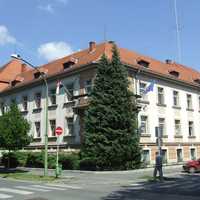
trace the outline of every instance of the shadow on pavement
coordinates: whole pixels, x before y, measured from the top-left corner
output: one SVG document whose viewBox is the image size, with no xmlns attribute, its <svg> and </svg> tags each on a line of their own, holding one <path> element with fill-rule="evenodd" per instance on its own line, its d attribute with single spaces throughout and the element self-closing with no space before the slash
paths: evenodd
<svg viewBox="0 0 200 200">
<path fill-rule="evenodd" d="M 154 200 L 158 199 L 167 200 L 177 200 L 177 198 L 181 198 L 181 200 L 195 200 L 200 199 L 200 192 L 199 188 L 200 184 L 200 176 L 197 174 L 182 174 L 178 177 L 166 177 L 165 176 L 164 181 L 155 181 L 151 180 L 143 182 L 135 183 L 134 183 L 129 186 L 124 186 L 119 190 L 111 193 L 107 196 L 102 198 L 102 200 Z"/>
</svg>

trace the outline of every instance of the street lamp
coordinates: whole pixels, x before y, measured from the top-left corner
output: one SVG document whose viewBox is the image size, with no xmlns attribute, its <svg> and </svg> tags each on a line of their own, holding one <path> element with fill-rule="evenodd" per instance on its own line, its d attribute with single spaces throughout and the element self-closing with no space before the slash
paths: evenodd
<svg viewBox="0 0 200 200">
<path fill-rule="evenodd" d="M 46 93 L 45 98 L 46 100 L 45 105 L 46 103 L 45 116 L 45 153 L 44 158 L 45 156 L 44 165 L 44 176 L 47 176 L 48 174 L 48 85 L 46 77 L 44 73 L 40 71 L 37 67 L 34 66 L 30 63 L 22 58 L 20 55 L 16 54 L 12 54 L 11 57 L 15 59 L 20 60 L 25 63 L 27 64 L 38 71 L 40 74 L 45 84 L 46 88 Z"/>
</svg>

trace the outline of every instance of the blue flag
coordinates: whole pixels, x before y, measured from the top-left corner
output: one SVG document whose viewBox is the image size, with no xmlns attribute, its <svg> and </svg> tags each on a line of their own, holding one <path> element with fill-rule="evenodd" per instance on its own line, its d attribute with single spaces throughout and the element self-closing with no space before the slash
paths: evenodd
<svg viewBox="0 0 200 200">
<path fill-rule="evenodd" d="M 146 94 L 151 91 L 153 91 L 154 86 L 155 82 L 155 80 L 152 80 L 151 82 L 144 92 L 144 94 Z"/>
</svg>

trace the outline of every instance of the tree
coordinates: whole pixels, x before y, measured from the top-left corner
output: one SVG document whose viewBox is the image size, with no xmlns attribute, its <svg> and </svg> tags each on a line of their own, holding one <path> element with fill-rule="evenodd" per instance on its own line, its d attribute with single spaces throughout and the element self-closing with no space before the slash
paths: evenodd
<svg viewBox="0 0 200 200">
<path fill-rule="evenodd" d="M 105 55 L 102 56 L 97 69 L 97 74 L 94 82 L 94 86 L 90 98 L 90 104 L 87 111 L 85 119 L 85 132 L 83 144 L 81 150 L 81 157 L 86 159 L 90 158 L 95 160 L 97 168 L 104 169 L 122 169 L 135 168 L 140 165 L 140 156 L 139 137 L 137 133 L 137 126 L 136 119 L 138 114 L 134 111 L 136 106 L 133 100 L 135 95 L 128 89 L 129 84 L 127 68 L 121 63 L 117 48 L 114 44 L 112 51 L 112 58 L 110 62 Z"/>
<path fill-rule="evenodd" d="M 28 134 L 28 133 L 30 129 L 30 125 L 26 119 L 24 119 L 19 110 L 16 104 L 11 104 L 10 109 L 9 111 L 3 114 L 0 118 L 0 148 L 2 148 L 8 150 L 8 151 L 20 149 L 26 146 L 31 143 L 31 138 Z"/>
</svg>

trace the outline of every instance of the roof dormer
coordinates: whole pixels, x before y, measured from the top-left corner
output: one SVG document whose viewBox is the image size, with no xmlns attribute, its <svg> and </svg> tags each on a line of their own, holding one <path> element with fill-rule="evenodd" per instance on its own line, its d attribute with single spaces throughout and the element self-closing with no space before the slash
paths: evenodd
<svg viewBox="0 0 200 200">
<path fill-rule="evenodd" d="M 138 64 L 146 68 L 149 68 L 149 64 L 151 64 L 147 61 L 142 59 L 138 60 L 137 59 L 137 64 Z"/>
<path fill-rule="evenodd" d="M 78 62 L 78 59 L 71 57 L 67 62 L 63 63 L 63 69 L 65 70 L 69 68 Z"/>
<path fill-rule="evenodd" d="M 41 77 L 43 75 L 47 74 L 48 70 L 49 69 L 41 68 L 39 69 L 35 69 L 34 74 L 34 78 L 37 79 Z"/>
<path fill-rule="evenodd" d="M 11 86 L 13 87 L 17 84 L 23 81 L 25 79 L 22 77 L 18 76 L 13 80 L 11 82 Z"/>
<path fill-rule="evenodd" d="M 200 84 L 200 78 L 197 78 L 193 80 L 195 83 Z"/>
<path fill-rule="evenodd" d="M 168 71 L 170 72 L 168 73 L 174 77 L 178 78 L 179 76 L 179 72 L 174 70 L 170 70 L 172 71 Z"/>
</svg>

